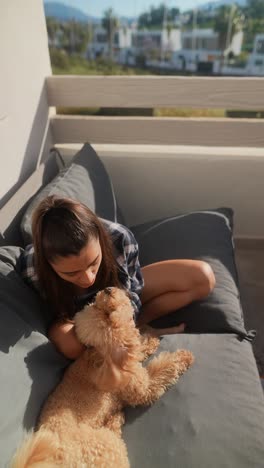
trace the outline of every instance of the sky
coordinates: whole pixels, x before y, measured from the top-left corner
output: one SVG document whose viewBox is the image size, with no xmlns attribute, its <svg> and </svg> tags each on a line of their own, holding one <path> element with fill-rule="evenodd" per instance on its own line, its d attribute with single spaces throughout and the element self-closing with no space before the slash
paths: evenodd
<svg viewBox="0 0 264 468">
<path fill-rule="evenodd" d="M 148 11 L 151 5 L 157 7 L 164 1 L 160 0 L 45 0 L 45 3 L 53 2 L 57 2 L 81 9 L 85 13 L 92 16 L 101 17 L 104 11 L 110 7 L 112 7 L 115 13 L 119 16 L 123 16 L 132 17 L 137 16 L 143 12 Z M 186 11 L 187 10 L 208 2 L 208 0 L 177 0 L 179 1 L 171 0 L 166 0 L 165 3 L 168 8 L 177 7 L 182 11 Z M 215 2 L 218 0 L 210 0 L 210 4 Z"/>
</svg>

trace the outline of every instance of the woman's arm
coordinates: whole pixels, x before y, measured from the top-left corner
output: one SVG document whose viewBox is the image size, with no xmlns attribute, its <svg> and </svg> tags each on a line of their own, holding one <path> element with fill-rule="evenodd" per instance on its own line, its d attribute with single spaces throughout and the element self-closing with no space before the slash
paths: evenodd
<svg viewBox="0 0 264 468">
<path fill-rule="evenodd" d="M 48 333 L 48 337 L 53 343 L 56 347 L 58 351 L 62 353 L 66 358 L 73 360 L 77 359 L 84 351 L 87 348 L 82 344 L 81 344 L 76 335 L 75 330 L 74 324 L 71 320 L 66 322 L 55 322 L 50 328 Z"/>
<path fill-rule="evenodd" d="M 39 283 L 38 278 L 35 267 L 34 256 L 34 248 L 32 244 L 28 244 L 25 248 L 23 252 L 20 257 L 20 273 L 23 279 L 28 285 L 32 287 L 39 292 Z"/>
<path fill-rule="evenodd" d="M 131 296 L 131 301 L 137 317 L 140 312 L 141 306 L 140 294 L 144 285 L 143 277 L 141 271 L 139 260 L 139 251 L 137 242 L 132 232 L 125 226 L 116 223 L 112 225 L 114 229 L 111 226 L 111 234 L 113 242 L 117 264 L 118 264 L 118 273 L 119 279 L 123 286 L 127 289 Z"/>
</svg>

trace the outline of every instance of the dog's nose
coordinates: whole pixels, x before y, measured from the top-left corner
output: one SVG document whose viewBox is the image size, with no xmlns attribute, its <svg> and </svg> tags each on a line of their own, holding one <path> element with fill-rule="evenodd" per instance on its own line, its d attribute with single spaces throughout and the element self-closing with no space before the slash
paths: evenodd
<svg viewBox="0 0 264 468">
<path fill-rule="evenodd" d="M 104 290 L 107 295 L 110 295 L 112 291 L 113 288 L 111 287 L 106 287 Z"/>
</svg>

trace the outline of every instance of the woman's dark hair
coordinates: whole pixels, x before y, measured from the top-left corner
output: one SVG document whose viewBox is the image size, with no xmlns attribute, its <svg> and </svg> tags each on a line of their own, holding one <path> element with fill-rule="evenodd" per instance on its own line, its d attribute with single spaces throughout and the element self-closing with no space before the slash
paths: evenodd
<svg viewBox="0 0 264 468">
<path fill-rule="evenodd" d="M 75 200 L 68 198 L 60 198 L 56 196 L 47 196 L 38 206 L 33 215 L 32 224 L 35 269 L 38 277 L 40 289 L 42 294 L 51 307 L 54 318 L 63 320 L 68 319 L 72 319 L 75 312 L 74 295 L 74 285 L 64 280 L 57 275 L 50 264 L 58 257 L 65 257 L 73 255 L 78 255 L 91 239 L 99 239 L 100 246 L 102 251 L 102 261 L 96 279 L 95 286 L 98 290 L 110 286 L 120 286 L 117 271 L 117 264 L 114 257 L 111 239 L 99 219 L 91 210 L 81 203 Z"/>
</svg>

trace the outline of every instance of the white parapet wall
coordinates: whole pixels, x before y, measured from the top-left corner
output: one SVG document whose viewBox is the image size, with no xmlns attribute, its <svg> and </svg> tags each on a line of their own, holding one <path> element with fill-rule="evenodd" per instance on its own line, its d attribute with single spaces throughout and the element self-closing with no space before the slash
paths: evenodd
<svg viewBox="0 0 264 468">
<path fill-rule="evenodd" d="M 1 61 L 0 92 L 0 133 L 1 155 L 0 186 L 0 207 L 6 201 L 38 165 L 44 140 L 46 136 L 49 110 L 46 97 L 45 78 L 51 74 L 45 19 L 42 0 L 0 0 L 0 51 Z"/>
<path fill-rule="evenodd" d="M 106 145 L 98 144 L 93 146 L 102 159 L 112 179 L 119 205 L 129 226 L 165 216 L 171 216 L 187 211 L 223 207 L 232 207 L 235 213 L 235 236 L 241 238 L 264 239 L 264 186 L 263 182 L 264 166 L 264 150 L 259 148 L 243 148 L 179 146 L 123 145 Z M 67 162 L 81 145 L 57 145 Z"/>
</svg>

